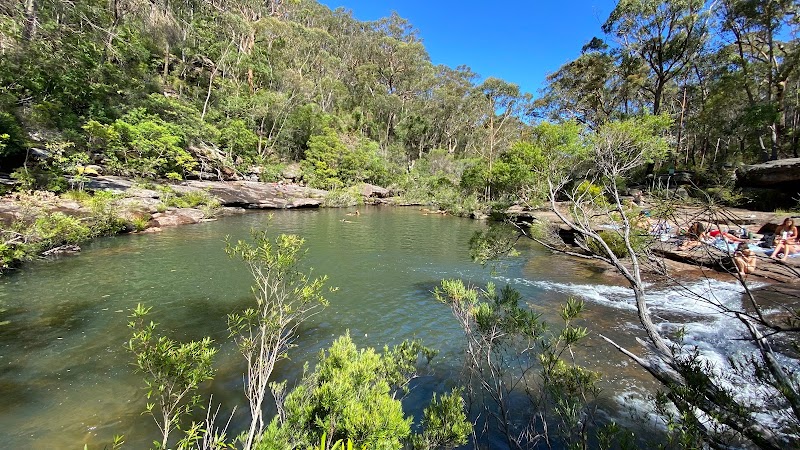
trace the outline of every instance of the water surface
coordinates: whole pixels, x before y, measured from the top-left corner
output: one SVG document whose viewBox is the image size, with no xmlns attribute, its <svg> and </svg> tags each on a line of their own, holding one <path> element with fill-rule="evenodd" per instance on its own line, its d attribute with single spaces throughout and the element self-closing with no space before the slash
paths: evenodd
<svg viewBox="0 0 800 450">
<path fill-rule="evenodd" d="M 91 242 L 79 256 L 27 264 L 22 270 L 0 279 L 0 305 L 9 324 L 0 328 L 0 424 L 8 448 L 100 448 L 116 434 L 124 434 L 129 448 L 145 448 L 159 434 L 150 417 L 141 415 L 145 404 L 142 377 L 132 373 L 132 357 L 124 348 L 131 332 L 126 326 L 130 309 L 140 303 L 151 306 L 160 330 L 179 340 L 210 336 L 223 347 L 217 358 L 218 376 L 203 390 L 221 404 L 223 416 L 238 408 L 231 427 L 240 430 L 248 415 L 242 388 L 243 360 L 227 339 L 226 314 L 252 304 L 251 276 L 242 263 L 228 258 L 224 251 L 224 239 L 247 239 L 251 228 L 303 235 L 309 250 L 307 261 L 317 275 L 326 274 L 339 291 L 329 294 L 330 307 L 302 327 L 298 346 L 274 374 L 275 379 L 297 380 L 305 361 L 311 361 L 338 336 L 349 330 L 357 344 L 381 347 L 416 337 L 440 351 L 430 376 L 424 377 L 406 409 L 417 416 L 432 391 L 449 389 L 461 366 L 462 335 L 447 306 L 437 303 L 430 293 L 443 278 L 459 278 L 482 287 L 487 281 L 512 284 L 549 322 L 556 322 L 558 307 L 570 295 L 587 300 L 586 323 L 593 332 L 587 346 L 577 354 L 581 361 L 605 373 L 603 399 L 611 409 L 644 397 L 653 384 L 641 370 L 600 341 L 594 333 L 601 332 L 636 350 L 639 331 L 630 293 L 592 267 L 524 243 L 521 257 L 508 260 L 497 273 L 469 261 L 468 240 L 485 225 L 477 221 L 425 214 L 414 208 L 371 208 L 354 217 L 338 209 L 279 211 L 273 214 L 255 213 L 143 235 L 118 236 Z M 667 328 L 684 319 L 697 320 L 688 337 L 710 348 L 738 345 L 738 333 L 667 286 L 653 291 L 654 311 Z M 724 301 L 742 304 L 734 285 L 716 282 L 704 287 L 699 281 L 697 289 L 712 288 Z"/>
</svg>

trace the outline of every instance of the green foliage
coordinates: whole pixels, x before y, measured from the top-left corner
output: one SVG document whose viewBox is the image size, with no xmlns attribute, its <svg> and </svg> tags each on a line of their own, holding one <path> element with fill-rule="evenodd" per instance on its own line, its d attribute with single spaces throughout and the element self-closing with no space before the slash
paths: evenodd
<svg viewBox="0 0 800 450">
<path fill-rule="evenodd" d="M 189 415 L 200 400 L 200 396 L 194 395 L 200 384 L 213 378 L 214 372 L 212 366 L 213 358 L 217 351 L 213 346 L 210 338 L 181 344 L 164 336 L 157 336 L 155 323 L 146 319 L 151 309 L 139 305 L 132 312 L 129 326 L 134 333 L 128 343 L 128 349 L 136 357 L 135 365 L 138 372 L 144 374 L 148 400 L 146 412 L 154 418 L 163 436 L 161 443 L 155 441 L 156 448 L 168 449 L 169 434 L 175 429 L 179 429 L 182 417 Z"/>
<path fill-rule="evenodd" d="M 303 382 L 286 396 L 286 421 L 298 435 L 299 442 L 314 442 L 326 430 L 330 440 L 351 439 L 358 444 L 365 444 L 371 448 L 399 448 L 403 440 L 411 435 L 411 419 L 404 416 L 400 402 L 391 395 L 390 374 L 396 370 L 395 361 L 381 356 L 372 349 L 358 350 L 348 335 L 336 340 L 327 353 L 323 353 L 314 372 L 305 377 Z"/>
<path fill-rule="evenodd" d="M 244 441 L 245 448 L 251 448 L 257 435 L 264 432 L 263 403 L 273 370 L 277 362 L 287 358 L 299 324 L 326 307 L 329 303 L 322 293 L 327 277 L 313 278 L 302 270 L 301 263 L 305 253 L 303 249 L 304 241 L 300 236 L 281 234 L 272 241 L 266 231 L 260 232 L 253 230 L 251 234 L 253 242 L 239 241 L 235 244 L 227 241 L 226 252 L 230 257 L 238 257 L 248 266 L 255 282 L 253 289 L 256 303 L 254 307 L 228 315 L 228 328 L 240 351 L 248 362 L 248 372 L 246 391 L 250 404 L 251 422 Z"/>
<path fill-rule="evenodd" d="M 106 191 L 97 191 L 86 201 L 91 211 L 89 222 L 92 237 L 111 235 L 116 234 L 124 228 L 125 222 L 119 215 L 116 203 L 118 196 L 112 192 Z"/>
<path fill-rule="evenodd" d="M 178 127 L 187 143 L 207 142 L 212 143 L 221 142 L 229 142 L 221 138 L 221 130 L 201 118 L 201 113 L 195 105 L 182 99 L 169 97 L 158 93 L 152 93 L 143 101 L 142 106 L 151 114 L 158 117 L 163 123 L 172 124 Z M 234 138 L 238 133 L 234 131 L 229 131 L 228 138 Z M 230 150 L 238 152 L 242 147 L 233 146 Z M 235 128 L 240 129 L 238 123 Z"/>
<path fill-rule="evenodd" d="M 25 168 L 20 168 L 11 173 L 11 178 L 17 181 L 17 186 L 18 190 L 23 191 L 30 191 L 36 188 L 37 184 L 37 180 L 32 171 Z"/>
<path fill-rule="evenodd" d="M 620 175 L 640 166 L 645 163 L 663 159 L 668 153 L 670 146 L 670 142 L 665 136 L 666 130 L 672 125 L 673 119 L 667 114 L 657 115 L 645 114 L 624 120 L 608 122 L 600 126 L 596 132 L 591 135 L 591 143 L 594 150 L 593 156 L 601 169 L 608 171 L 604 166 L 609 166 L 614 174 Z"/>
<path fill-rule="evenodd" d="M 0 111 L 0 161 L 6 164 L 19 162 L 20 158 L 24 158 L 24 153 L 27 148 L 25 133 L 17 118 L 5 111 Z"/>
<path fill-rule="evenodd" d="M 590 435 L 584 424 L 593 413 L 592 399 L 596 398 L 600 391 L 598 384 L 601 374 L 576 364 L 571 349 L 588 335 L 588 328 L 573 325 L 584 310 L 584 302 L 570 298 L 562 308 L 560 316 L 565 324 L 559 333 L 544 340 L 539 355 L 543 385 L 549 397 L 548 401 L 553 404 L 553 410 L 559 418 L 559 437 L 570 445 L 580 446 L 588 442 Z"/>
<path fill-rule="evenodd" d="M 465 414 L 465 403 L 462 397 L 463 388 L 454 388 L 451 392 L 443 395 L 438 398 L 435 393 L 432 402 L 423 412 L 422 426 L 424 430 L 422 434 L 414 436 L 413 445 L 415 449 L 452 448 L 466 444 L 472 428 Z"/>
<path fill-rule="evenodd" d="M 429 362 L 436 353 L 415 341 L 407 341 L 392 349 L 384 348 L 382 355 L 371 348 L 358 349 L 348 334 L 336 340 L 328 350 L 320 353 L 319 361 L 313 372 L 306 372 L 300 384 L 287 394 L 283 403 L 285 412 L 282 418 L 275 418 L 262 439 L 260 448 L 287 448 L 306 447 L 321 441 L 321 448 L 332 448 L 345 440 L 366 448 L 389 449 L 400 448 L 412 439 L 411 426 L 412 418 L 405 416 L 397 393 L 406 392 L 406 384 L 415 375 L 418 358 L 423 357 Z M 414 444 L 429 444 L 428 448 L 448 448 L 465 443 L 472 428 L 466 418 L 460 390 L 455 391 L 434 400 L 425 411 L 423 422 L 424 433 L 413 437 Z M 280 393 L 284 385 L 272 387 Z"/>
<path fill-rule="evenodd" d="M 71 245 L 78 244 L 88 239 L 92 233 L 90 228 L 78 219 L 64 214 L 60 212 L 55 212 L 43 215 L 35 220 L 32 227 L 35 238 L 41 248 L 52 248 L 64 245 Z"/>
<path fill-rule="evenodd" d="M 484 209 L 475 192 L 465 193 L 464 185 L 470 185 L 469 182 L 461 182 L 465 177 L 471 177 L 467 173 L 476 161 L 472 160 L 458 160 L 451 154 L 441 149 L 437 149 L 430 152 L 417 161 L 412 170 L 406 175 L 403 183 L 404 195 L 404 200 L 408 202 L 435 205 L 438 209 L 446 211 L 455 215 L 465 215 Z"/>
<path fill-rule="evenodd" d="M 159 188 L 163 193 L 161 199 L 163 204 L 168 207 L 185 208 L 194 208 L 203 207 L 208 208 L 210 212 L 217 209 L 222 205 L 217 199 L 207 192 L 200 190 L 189 190 L 179 193 L 177 193 L 167 185 Z"/>
<path fill-rule="evenodd" d="M 83 128 L 90 149 L 106 153 L 107 163 L 111 169 L 121 174 L 142 177 L 166 176 L 171 173 L 184 175 L 196 168 L 198 162 L 184 149 L 186 136 L 180 127 L 149 113 L 143 108 L 135 108 L 111 124 L 105 125 L 93 120 L 88 121 Z"/>
<path fill-rule="evenodd" d="M 323 201 L 323 207 L 346 207 L 360 205 L 365 202 L 358 186 L 353 186 L 348 188 L 341 188 L 330 190 Z"/>
<path fill-rule="evenodd" d="M 518 242 L 521 236 L 516 229 L 505 223 L 491 223 L 488 228 L 475 232 L 469 241 L 470 255 L 474 261 L 484 265 L 491 261 L 495 261 L 505 256 L 514 256 L 517 254 L 514 249 L 514 245 Z"/>
<path fill-rule="evenodd" d="M 509 442 L 520 448 L 537 445 L 535 434 L 519 429 L 519 417 L 508 413 L 513 410 L 510 398 L 514 393 L 525 392 L 535 409 L 531 414 L 541 414 L 542 420 L 551 420 L 544 412 L 553 410 L 560 432 L 557 436 L 569 446 L 584 447 L 593 439 L 588 426 L 594 423 L 594 399 L 599 392 L 597 384 L 601 375 L 579 365 L 574 359 L 572 349 L 588 335 L 587 328 L 573 325 L 583 310 L 583 302 L 569 299 L 560 313 L 564 324 L 559 332 L 550 331 L 539 315 L 526 305 L 521 305 L 521 294 L 508 286 L 499 291 L 490 283 L 484 292 L 468 286 L 459 280 L 443 280 L 434 293 L 437 300 L 449 305 L 465 333 L 465 376 L 476 383 L 467 385 L 473 392 L 487 417 L 487 423 L 504 433 Z M 535 381 L 530 374 L 539 362 L 539 378 Z M 546 422 L 545 429 L 552 428 Z"/>
<path fill-rule="evenodd" d="M 629 254 L 622 235 L 618 231 L 610 230 L 603 230 L 598 233 L 601 238 L 608 246 L 616 257 L 621 258 L 627 258 Z M 632 248 L 637 255 L 642 255 L 646 253 L 652 244 L 654 237 L 649 234 L 647 230 L 634 228 L 631 233 L 630 240 Z M 590 237 L 587 240 L 587 245 L 591 252 L 600 255 L 605 255 L 605 252 L 600 244 L 594 239 Z"/>
<path fill-rule="evenodd" d="M 325 127 L 322 135 L 314 135 L 310 137 L 303 164 L 304 177 L 311 186 L 324 189 L 333 189 L 350 186 L 356 183 L 366 182 L 380 184 L 386 176 L 386 169 L 377 152 L 377 144 L 368 140 L 360 139 L 353 145 L 348 146 L 341 139 L 339 135 L 333 128 Z"/>
<path fill-rule="evenodd" d="M 26 244 L 17 240 L 15 235 L 13 238 L 8 231 L 0 231 L 0 239 L 4 241 L 0 243 L 0 273 L 13 267 L 23 260 L 27 258 L 30 252 Z"/>
<path fill-rule="evenodd" d="M 251 161 L 255 159 L 257 155 L 258 137 L 254 131 L 250 128 L 246 122 L 240 119 L 235 119 L 224 123 L 220 130 L 220 141 L 225 149 L 231 153 L 250 159 Z"/>
<path fill-rule="evenodd" d="M 148 228 L 149 220 L 147 217 L 136 217 L 131 220 L 131 226 L 133 227 L 134 231 L 139 232 L 143 231 Z"/>
<path fill-rule="evenodd" d="M 283 179 L 283 171 L 287 165 L 280 163 L 267 163 L 261 165 L 262 170 L 259 176 L 259 181 L 267 183 L 272 182 L 277 182 Z"/>
</svg>

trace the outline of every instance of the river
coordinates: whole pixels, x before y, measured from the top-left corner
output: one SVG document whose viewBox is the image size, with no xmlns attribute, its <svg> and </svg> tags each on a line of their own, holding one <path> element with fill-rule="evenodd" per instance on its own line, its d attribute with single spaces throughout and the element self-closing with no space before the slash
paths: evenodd
<svg viewBox="0 0 800 450">
<path fill-rule="evenodd" d="M 358 345 L 382 348 L 415 337 L 440 351 L 429 376 L 423 377 L 405 407 L 420 418 L 418 402 L 430 397 L 430 392 L 451 386 L 462 362 L 462 334 L 448 307 L 435 301 L 431 292 L 443 278 L 460 278 L 481 287 L 489 281 L 512 284 L 547 321 L 557 324 L 558 307 L 570 295 L 587 300 L 585 322 L 593 334 L 578 356 L 586 364 L 605 373 L 601 402 L 624 422 L 627 406 L 645 407 L 645 396 L 655 387 L 645 373 L 596 337 L 599 332 L 639 351 L 635 338 L 641 336 L 630 294 L 596 268 L 523 242 L 520 257 L 510 258 L 495 272 L 470 261 L 468 242 L 473 233 L 485 226 L 480 222 L 438 215 L 426 215 L 415 208 L 367 207 L 357 216 L 347 216 L 342 209 L 296 210 L 246 214 L 150 234 L 117 236 L 88 243 L 80 255 L 27 264 L 20 270 L 0 279 L 0 322 L 0 362 L 0 424 L 5 448 L 49 449 L 64 448 L 101 448 L 117 434 L 125 435 L 126 448 L 145 448 L 159 433 L 151 418 L 141 414 L 145 406 L 142 377 L 133 373 L 132 356 L 124 349 L 131 332 L 126 326 L 130 309 L 140 303 L 152 307 L 160 330 L 180 340 L 211 336 L 222 348 L 217 358 L 218 375 L 202 392 L 222 404 L 221 416 L 238 407 L 231 428 L 240 429 L 247 415 L 242 386 L 243 360 L 227 338 L 226 314 L 247 307 L 252 301 L 250 274 L 240 261 L 229 259 L 224 251 L 224 238 L 247 239 L 250 228 L 269 228 L 272 233 L 295 233 L 305 237 L 308 250 L 307 263 L 339 290 L 328 295 L 330 307 L 302 327 L 297 347 L 273 375 L 276 379 L 296 380 L 304 364 L 348 329 Z M 668 329 L 688 320 L 687 342 L 699 344 L 725 362 L 718 350 L 740 345 L 737 331 L 674 288 L 654 286 L 651 295 L 654 313 Z M 713 290 L 720 301 L 740 306 L 742 297 L 733 283 L 696 281 L 693 288 Z"/>
</svg>

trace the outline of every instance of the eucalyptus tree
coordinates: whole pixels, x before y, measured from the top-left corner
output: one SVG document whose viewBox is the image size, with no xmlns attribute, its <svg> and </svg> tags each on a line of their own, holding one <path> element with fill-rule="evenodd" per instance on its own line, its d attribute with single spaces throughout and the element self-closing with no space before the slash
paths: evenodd
<svg viewBox="0 0 800 450">
<path fill-rule="evenodd" d="M 432 91 L 433 99 L 425 105 L 432 109 L 427 114 L 433 118 L 434 126 L 438 133 L 437 146 L 447 149 L 449 153 L 453 154 L 457 152 L 464 153 L 473 137 L 473 131 L 477 124 L 475 120 L 478 111 L 475 97 L 469 94 L 477 79 L 477 75 L 467 66 L 460 66 L 454 69 L 444 66 L 439 66 Z"/>
<path fill-rule="evenodd" d="M 787 123 L 786 118 L 787 82 L 793 74 L 797 72 L 800 64 L 800 47 L 796 38 L 800 23 L 797 19 L 800 9 L 797 2 L 789 0 L 770 1 L 758 0 L 726 0 L 721 2 L 720 14 L 723 30 L 731 36 L 732 45 L 735 49 L 733 60 L 741 72 L 743 89 L 750 105 L 748 116 L 753 118 L 755 127 L 762 127 L 769 135 L 769 149 L 763 141 L 763 137 L 759 135 L 759 144 L 763 151 L 768 154 L 770 159 L 777 159 L 781 153 Z M 785 36 L 791 39 L 788 43 L 780 39 Z"/>
<path fill-rule="evenodd" d="M 685 70 L 696 54 L 700 52 L 707 37 L 707 13 L 702 0 L 620 0 L 602 27 L 603 31 L 618 39 L 624 51 L 636 56 L 647 65 L 651 75 L 651 81 L 643 86 L 650 93 L 652 105 L 652 114 L 660 114 L 664 91 L 668 83 Z"/>
<path fill-rule="evenodd" d="M 591 43 L 584 47 L 580 56 L 576 59 L 562 66 L 554 73 L 548 75 L 543 97 L 537 100 L 536 105 L 544 110 L 544 114 L 554 119 L 561 118 L 569 119 L 574 118 L 582 123 L 591 124 L 598 124 L 607 120 L 612 114 L 616 106 L 611 98 L 614 94 L 609 87 L 609 81 L 616 66 L 614 58 L 606 52 L 608 46 L 599 39 L 594 38 Z"/>
<path fill-rule="evenodd" d="M 485 200 L 491 200 L 492 168 L 494 161 L 499 153 L 507 148 L 514 137 L 514 130 L 521 130 L 520 118 L 530 112 L 532 97 L 529 93 L 522 94 L 518 85 L 506 82 L 497 78 L 491 77 L 472 90 L 470 97 L 478 106 L 475 131 L 481 138 L 473 142 L 476 152 L 485 160 L 487 167 L 484 194 Z"/>
</svg>

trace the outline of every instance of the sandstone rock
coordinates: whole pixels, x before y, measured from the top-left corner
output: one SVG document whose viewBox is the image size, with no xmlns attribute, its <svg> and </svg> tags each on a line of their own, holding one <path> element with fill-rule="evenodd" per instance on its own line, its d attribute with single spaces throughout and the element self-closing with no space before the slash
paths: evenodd
<svg viewBox="0 0 800 450">
<path fill-rule="evenodd" d="M 253 209 L 277 209 L 320 206 L 328 191 L 308 188 L 290 184 L 265 183 L 246 181 L 223 182 L 201 181 L 187 181 L 181 189 L 189 188 L 205 190 L 213 196 L 220 200 L 223 206 L 232 206 Z"/>
<path fill-rule="evenodd" d="M 156 199 L 161 198 L 161 192 L 155 190 L 147 189 L 137 187 L 133 187 L 129 189 L 125 192 L 127 197 L 144 198 L 149 198 Z"/>
<path fill-rule="evenodd" d="M 103 172 L 103 168 L 98 165 L 92 164 L 90 165 L 84 166 L 83 170 L 83 174 L 87 176 L 91 176 L 93 177 L 100 176 Z"/>
<path fill-rule="evenodd" d="M 296 181 L 300 179 L 302 175 L 302 169 L 299 163 L 293 163 L 288 165 L 282 170 L 281 175 L 284 179 Z"/>
<path fill-rule="evenodd" d="M 365 183 L 361 185 L 360 191 L 362 196 L 366 198 L 385 198 L 389 196 L 390 192 L 388 189 L 378 186 L 370 184 Z"/>
<path fill-rule="evenodd" d="M 149 226 L 162 228 L 167 227 L 199 223 L 205 216 L 203 212 L 197 209 L 191 208 L 182 208 L 164 213 L 159 213 L 153 214 L 152 219 L 149 223 Z"/>
<path fill-rule="evenodd" d="M 749 187 L 784 187 L 789 188 L 793 186 L 795 189 L 800 190 L 800 158 L 788 158 L 759 164 L 741 167 L 736 173 L 737 182 L 740 186 Z"/>
<path fill-rule="evenodd" d="M 125 192 L 133 187 L 133 181 L 125 178 L 113 176 L 103 176 L 90 179 L 85 185 L 85 189 L 92 190 L 106 190 L 120 193 Z"/>
<path fill-rule="evenodd" d="M 152 213 L 156 212 L 161 204 L 160 200 L 153 198 L 130 197 L 117 200 L 117 204 L 123 212 L 122 213 L 124 218 L 127 211 Z"/>
</svg>

